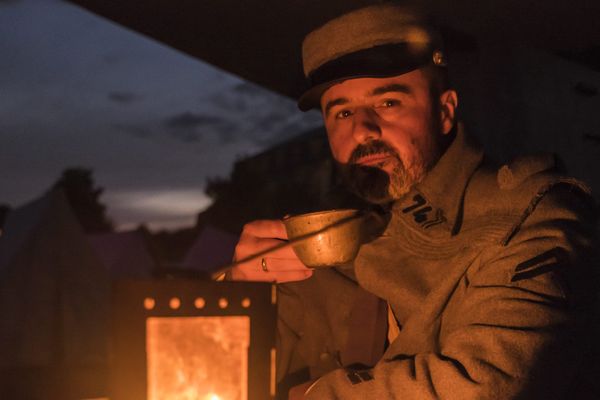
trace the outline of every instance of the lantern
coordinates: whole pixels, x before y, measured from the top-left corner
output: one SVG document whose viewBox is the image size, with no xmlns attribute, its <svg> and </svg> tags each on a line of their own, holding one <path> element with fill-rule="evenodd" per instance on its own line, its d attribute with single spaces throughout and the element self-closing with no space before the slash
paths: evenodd
<svg viewBox="0 0 600 400">
<path fill-rule="evenodd" d="M 249 282 L 225 282 L 174 279 L 145 281 L 121 281 L 114 286 L 113 310 L 111 381 L 111 399 L 118 400 L 263 400 L 275 397 L 275 355 L 276 297 L 275 286 L 267 283 Z"/>
</svg>

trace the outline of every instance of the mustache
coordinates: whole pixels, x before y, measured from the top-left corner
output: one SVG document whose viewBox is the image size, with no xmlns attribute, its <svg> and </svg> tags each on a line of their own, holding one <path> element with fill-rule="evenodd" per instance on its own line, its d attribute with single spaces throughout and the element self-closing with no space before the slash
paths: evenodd
<svg viewBox="0 0 600 400">
<path fill-rule="evenodd" d="M 376 141 L 371 141 L 365 144 L 359 144 L 353 151 L 350 156 L 349 164 L 354 164 L 361 158 L 372 155 L 377 154 L 388 154 L 396 156 L 398 158 L 397 154 L 394 149 L 384 142 L 383 141 L 375 140 Z"/>
</svg>

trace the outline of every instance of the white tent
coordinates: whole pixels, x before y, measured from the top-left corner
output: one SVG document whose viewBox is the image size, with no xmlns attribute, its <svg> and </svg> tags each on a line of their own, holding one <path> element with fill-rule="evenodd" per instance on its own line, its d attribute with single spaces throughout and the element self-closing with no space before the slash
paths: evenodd
<svg viewBox="0 0 600 400">
<path fill-rule="evenodd" d="M 16 398 L 39 399 L 91 397 L 104 394 L 107 367 L 107 348 L 109 297 L 109 279 L 108 272 L 94 254 L 69 206 L 61 190 L 52 190 L 36 200 L 11 212 L 0 240 L 0 398 Z"/>
<path fill-rule="evenodd" d="M 126 232 L 115 232 L 92 234 L 88 235 L 87 238 L 98 257 L 108 270 L 112 279 L 133 278 L 150 278 L 155 267 L 155 263 L 144 241 L 142 233 L 135 231 L 128 231 Z"/>
</svg>

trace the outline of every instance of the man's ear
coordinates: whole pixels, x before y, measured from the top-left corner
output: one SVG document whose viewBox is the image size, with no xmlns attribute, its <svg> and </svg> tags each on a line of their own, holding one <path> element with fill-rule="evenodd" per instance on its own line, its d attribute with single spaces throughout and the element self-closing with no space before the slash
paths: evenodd
<svg viewBox="0 0 600 400">
<path fill-rule="evenodd" d="M 458 96 L 456 91 L 452 89 L 448 89 L 440 95 L 440 125 L 442 129 L 443 134 L 447 134 L 451 131 L 455 124 L 456 120 L 456 109 L 458 106 Z"/>
</svg>

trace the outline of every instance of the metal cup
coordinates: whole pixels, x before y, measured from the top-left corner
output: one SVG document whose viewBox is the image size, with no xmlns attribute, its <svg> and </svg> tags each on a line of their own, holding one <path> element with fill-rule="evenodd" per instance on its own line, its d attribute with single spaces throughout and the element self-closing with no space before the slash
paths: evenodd
<svg viewBox="0 0 600 400">
<path fill-rule="evenodd" d="M 289 238 L 292 242 L 293 250 L 298 257 L 306 266 L 314 268 L 327 268 L 351 263 L 355 258 L 362 243 L 364 217 L 360 211 L 355 209 L 342 209 L 317 212 L 286 217 L 283 220 Z"/>
</svg>

